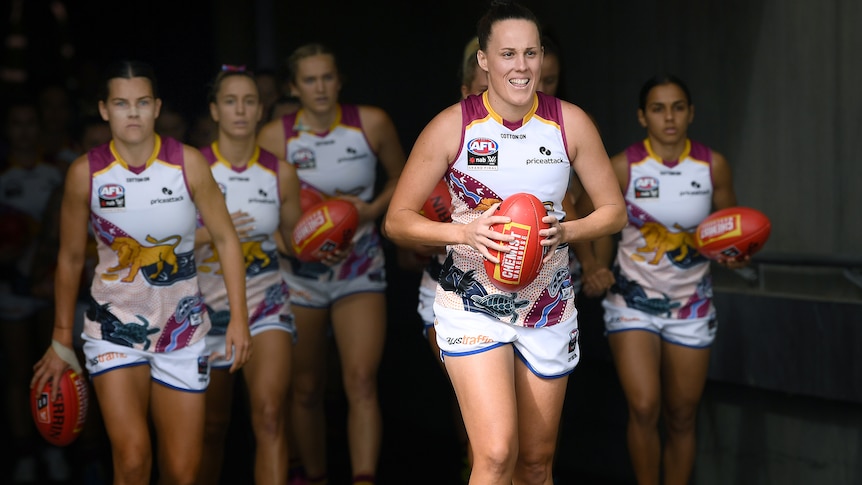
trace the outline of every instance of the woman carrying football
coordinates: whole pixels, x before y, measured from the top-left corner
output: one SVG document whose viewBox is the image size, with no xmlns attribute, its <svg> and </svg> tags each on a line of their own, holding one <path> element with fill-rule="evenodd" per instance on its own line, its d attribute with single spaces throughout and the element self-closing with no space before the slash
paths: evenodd
<svg viewBox="0 0 862 485">
<path fill-rule="evenodd" d="M 712 211 L 736 205 L 730 167 L 722 155 L 687 137 L 687 130 L 694 117 L 694 108 L 688 88 L 676 76 L 665 75 L 649 78 L 640 91 L 638 121 L 646 130 L 646 137 L 610 159 L 628 206 L 628 224 L 623 228 L 614 265 L 615 282 L 603 301 L 605 325 L 616 368 L 628 403 L 627 439 L 630 458 L 639 484 L 688 484 L 695 458 L 695 426 L 698 405 L 706 380 L 710 346 L 715 337 L 716 325 L 708 260 L 697 253 L 694 244 L 694 230 Z M 741 260 L 721 261 L 729 268 L 738 268 L 748 264 L 748 256 Z M 665 425 L 666 443 L 661 446 L 658 425 L 660 417 Z"/>
<path fill-rule="evenodd" d="M 161 104 L 152 67 L 134 60 L 109 65 L 99 104 L 99 113 L 110 125 L 113 141 L 95 148 L 75 160 L 68 169 L 60 212 L 60 240 L 55 281 L 55 316 L 52 344 L 35 366 L 31 387 L 41 388 L 48 382 L 52 382 L 52 399 L 59 378 L 76 358 L 72 350 L 74 315 L 85 258 L 89 226 L 97 239 L 98 261 L 90 289 L 91 301 L 84 317 L 83 350 L 111 446 L 114 484 L 150 484 L 156 444 L 159 481 L 166 483 L 194 483 L 199 470 L 204 442 L 205 390 L 209 382 L 209 366 L 205 352 L 205 336 L 211 325 L 199 290 L 194 259 L 195 231 L 199 212 L 221 257 L 223 274 L 231 312 L 226 335 L 227 359 L 233 359 L 232 371 L 241 368 L 252 354 L 245 294 L 245 271 L 240 243 L 222 196 L 203 155 L 196 149 L 155 133 L 154 126 Z"/>
<path fill-rule="evenodd" d="M 533 12 L 513 2 L 494 2 L 478 24 L 478 64 L 487 73 L 488 89 L 481 95 L 472 95 L 440 112 L 423 130 L 413 148 L 392 199 L 384 224 L 386 235 L 401 245 L 449 246 L 441 273 L 434 306 L 437 338 L 447 371 L 458 399 L 473 454 L 470 484 L 551 484 L 556 440 L 568 379 L 579 360 L 577 313 L 568 267 L 568 243 L 600 237 L 619 231 L 625 223 L 625 208 L 599 134 L 589 116 L 577 106 L 536 91 L 541 74 L 543 51 L 539 24 Z M 545 204 L 549 214 L 542 219 L 552 227 L 539 231 L 546 254 L 539 276 L 527 287 L 513 294 L 494 287 L 485 271 L 483 259 L 498 262 L 489 250 L 505 251 L 512 237 L 491 230 L 490 225 L 508 222 L 508 217 L 493 215 L 502 200 L 517 192 L 530 192 Z M 571 169 L 576 172 L 596 209 L 586 217 L 564 221 L 563 203 Z M 438 181 L 445 177 L 452 195 L 452 223 L 431 222 L 419 211 Z"/>
<path fill-rule="evenodd" d="M 284 275 L 291 292 L 291 304 L 295 317 L 298 340 L 294 350 L 292 382 L 292 425 L 299 454 L 311 483 L 325 483 L 327 474 L 324 400 L 329 324 L 339 353 L 345 393 L 348 405 L 347 430 L 353 484 L 374 484 L 382 437 L 382 420 L 378 395 L 378 372 L 383 353 L 386 331 L 386 281 L 384 251 L 376 223 L 386 209 L 406 158 L 393 122 L 385 111 L 375 106 L 339 103 L 342 81 L 333 51 L 324 45 L 314 43 L 298 47 L 287 60 L 289 88 L 302 104 L 299 111 L 268 122 L 257 135 L 260 146 L 293 165 L 303 185 L 319 191 L 328 197 L 341 197 L 353 203 L 359 211 L 359 226 L 351 246 L 328 256 L 323 262 L 303 262 L 291 257 L 286 259 Z M 376 191 L 378 170 L 386 178 Z"/>
</svg>

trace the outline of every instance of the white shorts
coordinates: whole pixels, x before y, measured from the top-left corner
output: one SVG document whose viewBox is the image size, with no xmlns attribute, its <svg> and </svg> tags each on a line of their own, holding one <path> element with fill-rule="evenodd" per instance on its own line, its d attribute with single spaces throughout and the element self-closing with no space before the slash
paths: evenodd
<svg viewBox="0 0 862 485">
<path fill-rule="evenodd" d="M 84 320 L 84 316 L 89 307 L 89 303 L 86 301 L 79 300 L 76 302 L 73 326 L 73 347 L 76 349 L 82 349 L 84 342 L 83 338 Z"/>
<path fill-rule="evenodd" d="M 157 353 L 144 351 L 112 343 L 108 341 L 95 339 L 87 335 L 82 335 L 84 342 L 83 349 L 86 367 L 91 377 L 96 376 L 115 369 L 140 365 L 149 365 L 152 379 L 168 387 L 178 390 L 194 392 L 204 392 L 209 384 L 209 365 L 204 354 L 205 343 L 202 339 L 191 345 L 174 351 Z"/>
<path fill-rule="evenodd" d="M 420 284 L 418 292 L 418 300 L 417 311 L 423 323 L 425 329 L 424 332 L 427 333 L 427 329 L 433 326 L 435 317 L 433 305 L 436 295 L 436 289 L 429 288 Z"/>
<path fill-rule="evenodd" d="M 372 292 L 385 293 L 387 285 L 385 271 L 381 270 L 367 273 L 351 279 L 343 280 L 323 281 L 297 276 L 288 272 L 282 271 L 282 275 L 290 290 L 290 303 L 299 306 L 313 308 L 328 308 L 336 301 L 351 294 Z"/>
<path fill-rule="evenodd" d="M 430 259 L 428 264 L 422 271 L 418 292 L 418 300 L 417 311 L 423 323 L 423 336 L 428 339 L 428 330 L 433 327 L 435 318 L 433 306 L 435 301 L 439 275 L 446 257 L 446 254 L 434 254 Z"/>
<path fill-rule="evenodd" d="M 280 315 L 278 319 L 269 318 L 256 322 L 250 329 L 250 333 L 252 337 L 271 330 L 282 331 L 290 333 L 293 337 L 293 343 L 296 344 L 296 327 L 294 317 L 291 313 L 287 315 Z M 214 335 L 210 333 L 205 336 L 205 349 L 204 354 L 207 358 L 216 353 L 225 356 L 226 344 L 225 334 Z M 226 369 L 231 367 L 235 359 L 233 355 L 229 361 L 221 357 L 209 360 L 211 368 L 216 369 Z"/>
<path fill-rule="evenodd" d="M 694 319 L 670 319 L 652 315 L 626 307 L 620 307 L 603 300 L 605 328 L 607 334 L 630 330 L 643 330 L 655 333 L 662 339 L 671 343 L 694 348 L 702 348 L 709 347 L 714 341 L 717 329 L 717 321 L 715 312 L 711 312 L 707 317 Z"/>
<path fill-rule="evenodd" d="M 524 327 L 511 325 L 481 313 L 450 309 L 435 304 L 434 309 L 436 317 L 435 328 L 442 356 L 461 356 L 479 353 L 507 344 L 511 344 L 520 358 L 535 375 L 544 378 L 554 378 L 568 375 L 575 369 L 580 357 L 577 311 L 569 319 L 549 327 Z"/>
</svg>

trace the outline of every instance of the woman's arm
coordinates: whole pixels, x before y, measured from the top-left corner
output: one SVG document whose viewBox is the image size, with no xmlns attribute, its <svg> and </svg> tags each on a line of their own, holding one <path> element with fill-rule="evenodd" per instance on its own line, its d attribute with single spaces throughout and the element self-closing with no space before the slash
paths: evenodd
<svg viewBox="0 0 862 485">
<path fill-rule="evenodd" d="M 35 364 L 31 387 L 42 389 L 46 382 L 51 382 L 52 388 L 50 400 L 54 401 L 56 385 L 63 372 L 70 367 L 79 366 L 73 352 L 73 336 L 74 316 L 85 259 L 88 233 L 90 176 L 88 159 L 85 155 L 74 161 L 67 172 L 60 210 L 60 239 L 55 276 L 55 314 L 51 345 L 40 360 Z M 58 350 L 65 355 L 57 354 Z"/>
<path fill-rule="evenodd" d="M 595 210 L 583 217 L 562 223 L 564 234 L 562 239 L 569 242 L 592 240 L 619 232 L 626 223 L 625 205 L 619 186 L 619 182 L 612 167 L 599 134 L 593 122 L 585 112 L 576 106 L 562 101 L 563 112 L 569 156 L 576 174 Z"/>
<path fill-rule="evenodd" d="M 515 237 L 491 230 L 490 226 L 496 223 L 506 223 L 510 221 L 508 217 L 493 215 L 499 204 L 494 204 L 480 217 L 468 224 L 433 222 L 420 213 L 421 208 L 455 156 L 460 146 L 462 124 L 460 104 L 454 104 L 439 114 L 423 129 L 414 145 L 395 188 L 383 225 L 384 234 L 397 244 L 408 247 L 427 246 L 444 246 L 454 244 L 469 244 L 491 262 L 499 261 L 489 253 L 488 248 L 508 252 L 508 246 L 497 241 L 508 242 Z"/>
<path fill-rule="evenodd" d="M 279 189 L 281 198 L 279 231 L 275 237 L 279 247 L 279 251 L 288 254 L 293 254 L 292 246 L 290 243 L 293 230 L 298 220 L 302 214 L 300 202 L 300 181 L 295 169 L 293 166 L 282 160 L 279 163 Z"/>
<path fill-rule="evenodd" d="M 235 358 L 230 372 L 237 370 L 247 362 L 251 354 L 251 337 L 249 332 L 245 280 L 245 265 L 240 243 L 231 216 L 228 212 L 224 198 L 213 177 L 208 163 L 199 151 L 189 146 L 184 146 L 184 160 L 186 177 L 190 187 L 194 201 L 217 250 L 228 295 L 231 316 L 226 335 L 226 359 Z"/>
</svg>

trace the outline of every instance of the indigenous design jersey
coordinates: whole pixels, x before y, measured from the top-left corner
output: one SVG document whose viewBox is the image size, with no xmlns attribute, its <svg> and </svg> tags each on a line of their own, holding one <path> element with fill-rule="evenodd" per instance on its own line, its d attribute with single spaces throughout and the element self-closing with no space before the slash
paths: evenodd
<svg viewBox="0 0 862 485">
<path fill-rule="evenodd" d="M 316 133 L 303 128 L 301 121 L 304 110 L 282 117 L 286 143 L 286 160 L 296 168 L 303 187 L 313 188 L 327 197 L 349 194 L 356 196 L 367 202 L 373 201 L 378 159 L 364 133 L 359 115 L 359 106 L 340 103 L 339 113 L 329 130 L 323 133 Z M 355 236 L 353 253 L 335 267 L 316 262 L 306 263 L 291 257 L 287 258 L 289 265 L 285 265 L 288 272 L 295 275 L 323 281 L 352 279 L 360 275 L 374 273 L 383 278 L 384 259 L 380 237 L 374 222 L 368 222 L 359 227 Z"/>
<path fill-rule="evenodd" d="M 154 151 L 147 163 L 139 168 L 131 168 L 115 151 L 113 142 L 90 150 L 87 154 L 91 173 L 90 220 L 96 239 L 99 258 L 92 284 L 90 306 L 85 315 L 85 333 L 92 337 L 150 352 L 167 352 L 185 347 L 204 337 L 211 326 L 199 290 L 194 257 L 195 206 L 189 192 L 184 172 L 183 145 L 175 139 L 157 137 Z"/>
<path fill-rule="evenodd" d="M 629 170 L 629 180 L 625 195 L 629 223 L 623 228 L 614 270 L 617 281 L 607 295 L 608 302 L 666 318 L 685 319 L 706 317 L 712 313 L 712 291 L 708 260 L 698 253 L 694 240 L 696 227 L 711 211 L 713 189 L 711 172 L 712 156 L 709 148 L 700 143 L 689 140 L 678 162 L 664 162 L 653 152 L 648 139 L 626 148 Z"/>
<path fill-rule="evenodd" d="M 492 111 L 487 100 L 487 92 L 461 100 L 463 134 L 460 152 L 445 174 L 452 198 L 452 219 L 454 223 L 466 224 L 477 218 L 493 204 L 529 187 L 530 192 L 542 201 L 549 213 L 563 220 L 562 201 L 566 191 L 571 169 L 566 146 L 560 100 L 538 92 L 531 111 L 516 124 L 503 120 L 500 115 Z M 568 266 L 568 246 L 560 247 L 532 283 L 517 293 L 501 291 L 491 283 L 485 271 L 481 254 L 468 245 L 448 246 L 449 253 L 440 274 L 436 303 L 448 308 L 484 313 L 510 324 L 529 327 L 552 326 L 576 313 Z"/>
<path fill-rule="evenodd" d="M 213 176 L 225 197 L 227 208 L 231 214 L 241 209 L 254 219 L 254 229 L 248 237 L 240 240 L 246 268 L 246 291 L 250 325 L 265 318 L 286 312 L 287 290 L 280 273 L 274 233 L 279 230 L 281 199 L 278 182 L 278 159 L 270 152 L 257 148 L 251 159 L 245 167 L 235 167 L 221 155 L 218 149 L 218 141 L 200 151 L 210 163 Z M 216 248 L 212 243 L 196 249 L 200 285 L 213 325 L 210 335 L 224 335 L 230 319 L 230 314 L 226 288 Z"/>
</svg>

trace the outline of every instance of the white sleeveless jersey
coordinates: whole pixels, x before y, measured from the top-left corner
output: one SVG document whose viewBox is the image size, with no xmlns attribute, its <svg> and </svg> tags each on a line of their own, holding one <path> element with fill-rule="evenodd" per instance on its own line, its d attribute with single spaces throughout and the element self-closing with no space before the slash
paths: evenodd
<svg viewBox="0 0 862 485">
<path fill-rule="evenodd" d="M 515 193 L 527 191 L 543 201 L 548 212 L 562 220 L 565 214 L 562 207 L 571 169 L 564 133 L 564 127 L 559 99 L 538 93 L 531 111 L 518 123 L 508 122 L 492 111 L 485 93 L 461 100 L 463 131 L 460 151 L 444 177 L 452 194 L 452 218 L 454 223 L 466 224 L 477 218 L 493 204 Z M 531 327 L 552 326 L 576 313 L 568 266 L 568 248 L 560 246 L 549 263 L 544 264 L 538 277 L 529 285 L 517 293 L 502 292 L 491 283 L 485 271 L 481 254 L 468 245 L 455 245 L 448 248 L 449 252 L 440 276 L 436 302 L 447 308 L 484 313 L 510 324 Z"/>
<path fill-rule="evenodd" d="M 687 141 L 686 148 L 676 163 L 663 162 L 652 150 L 648 139 L 626 148 L 629 167 L 629 180 L 625 195 L 629 222 L 622 231 L 614 269 L 616 282 L 607 295 L 607 300 L 614 305 L 631 308 L 665 318 L 685 319 L 706 317 L 715 311 L 712 306 L 712 290 L 708 260 L 697 252 L 694 239 L 695 228 L 711 211 L 713 191 L 712 178 L 712 156 L 709 148 L 697 142 Z"/>
<path fill-rule="evenodd" d="M 303 187 L 311 187 L 328 197 L 350 194 L 370 203 L 374 197 L 378 159 L 367 139 L 361 124 L 358 105 L 339 104 L 339 114 L 328 131 L 324 133 L 315 133 L 307 130 L 301 124 L 303 110 L 281 117 L 285 134 L 287 161 L 295 167 Z M 318 262 L 306 263 L 292 257 L 287 259 L 290 264 L 284 267 L 289 274 L 321 281 L 348 280 L 364 274 L 377 273 L 379 278 L 383 278 L 384 257 L 381 240 L 374 222 L 368 222 L 359 227 L 354 237 L 355 246 L 352 254 L 336 266 L 328 266 Z"/>
<path fill-rule="evenodd" d="M 258 148 L 246 166 L 241 168 L 233 167 L 218 151 L 218 141 L 200 150 L 210 163 L 213 176 L 225 197 L 227 208 L 231 214 L 241 209 L 254 219 L 252 232 L 241 241 L 246 271 L 246 292 L 250 326 L 254 326 L 255 322 L 287 312 L 287 289 L 279 270 L 278 255 L 274 237 L 280 222 L 281 197 L 278 182 L 278 160 L 273 154 Z M 221 266 L 215 246 L 210 243 L 197 249 L 196 253 L 201 291 L 212 320 L 211 335 L 224 335 L 230 319 L 229 304 Z"/>
<path fill-rule="evenodd" d="M 185 347 L 204 337 L 211 326 L 199 290 L 194 257 L 194 233 L 196 225 L 196 212 L 184 174 L 183 145 L 175 139 L 157 137 L 154 152 L 145 165 L 139 168 L 131 168 L 117 153 L 112 142 L 93 149 L 87 153 L 91 175 L 91 225 L 96 238 L 99 259 L 91 287 L 91 303 L 85 315 L 85 333 L 91 337 L 151 352 L 167 352 Z"/>
</svg>

